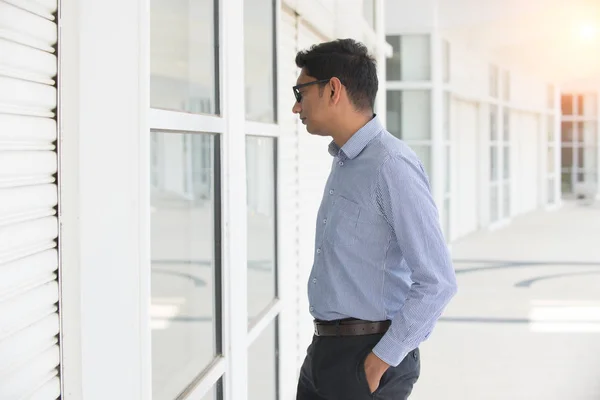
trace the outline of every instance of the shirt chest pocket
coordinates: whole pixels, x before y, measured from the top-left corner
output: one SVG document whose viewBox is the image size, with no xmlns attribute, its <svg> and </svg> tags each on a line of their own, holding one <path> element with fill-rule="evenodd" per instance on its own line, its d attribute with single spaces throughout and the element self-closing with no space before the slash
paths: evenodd
<svg viewBox="0 0 600 400">
<path fill-rule="evenodd" d="M 338 195 L 332 208 L 331 219 L 331 223 L 327 230 L 325 239 L 329 242 L 339 247 L 347 247 L 353 249 L 357 247 L 372 246 L 387 246 L 390 229 L 383 217 L 372 211 L 352 201 Z"/>
</svg>

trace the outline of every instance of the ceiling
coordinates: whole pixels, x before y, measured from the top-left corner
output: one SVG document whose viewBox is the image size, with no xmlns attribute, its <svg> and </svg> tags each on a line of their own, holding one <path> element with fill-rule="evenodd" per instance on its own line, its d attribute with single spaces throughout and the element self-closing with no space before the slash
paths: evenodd
<svg viewBox="0 0 600 400">
<path fill-rule="evenodd" d="M 600 86 L 600 0 L 437 0 L 438 25 L 443 35 L 459 38 L 477 51 L 482 52 L 491 60 L 507 67 L 517 68 L 551 82 L 566 86 L 580 84 L 596 84 Z"/>
</svg>

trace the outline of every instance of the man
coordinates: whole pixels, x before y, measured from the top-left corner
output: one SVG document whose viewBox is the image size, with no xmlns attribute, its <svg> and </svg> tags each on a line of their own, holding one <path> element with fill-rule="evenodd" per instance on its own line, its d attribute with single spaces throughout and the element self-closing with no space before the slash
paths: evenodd
<svg viewBox="0 0 600 400">
<path fill-rule="evenodd" d="M 297 54 L 296 63 L 301 70 L 294 92 L 296 99 L 293 109 L 312 135 L 333 137 L 328 149 L 334 160 L 317 218 L 314 262 L 308 284 L 310 311 L 315 320 L 315 333 L 300 374 L 296 400 L 358 400 L 365 399 L 398 400 L 408 398 L 420 373 L 419 344 L 428 337 L 444 309 L 457 290 L 454 271 L 439 223 L 437 210 L 431 195 L 428 179 L 421 163 L 409 146 L 386 131 L 373 111 L 378 85 L 375 63 L 365 46 L 350 39 L 319 44 Z"/>
</svg>

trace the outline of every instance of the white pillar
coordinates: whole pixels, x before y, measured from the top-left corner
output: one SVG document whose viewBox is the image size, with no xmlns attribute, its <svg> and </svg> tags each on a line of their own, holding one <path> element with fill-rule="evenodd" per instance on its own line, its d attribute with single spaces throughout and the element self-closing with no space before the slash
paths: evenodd
<svg viewBox="0 0 600 400">
<path fill-rule="evenodd" d="M 247 211 L 246 172 L 245 110 L 245 99 L 242 93 L 245 86 L 244 49 L 244 0 L 225 0 L 220 8 L 221 40 L 220 45 L 222 49 L 221 66 L 222 108 L 226 123 L 225 132 L 222 136 L 222 164 L 223 248 L 223 340 L 225 359 L 227 363 L 225 379 L 225 400 L 245 400 L 248 394 L 248 334 L 247 285 Z"/>
<path fill-rule="evenodd" d="M 59 50 L 60 190 L 61 319 L 62 377 L 64 388 L 63 398 L 67 400 L 99 400 L 112 399 L 151 400 L 151 361 L 149 311 L 150 295 L 149 185 L 149 147 L 150 137 L 147 121 L 149 102 L 149 0 L 135 0 L 124 2 L 117 0 L 79 0 L 61 2 Z"/>
</svg>

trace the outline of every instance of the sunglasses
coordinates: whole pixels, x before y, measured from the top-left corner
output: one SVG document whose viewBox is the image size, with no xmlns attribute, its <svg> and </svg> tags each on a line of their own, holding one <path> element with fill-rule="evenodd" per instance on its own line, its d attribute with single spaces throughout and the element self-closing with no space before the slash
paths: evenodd
<svg viewBox="0 0 600 400">
<path fill-rule="evenodd" d="M 331 80 L 329 79 L 321 79 L 323 80 L 319 80 L 306 83 L 294 86 L 292 87 L 297 102 L 300 103 L 302 100 L 302 95 L 299 90 L 299 89 L 315 84 L 320 84 L 327 83 Z"/>
</svg>

